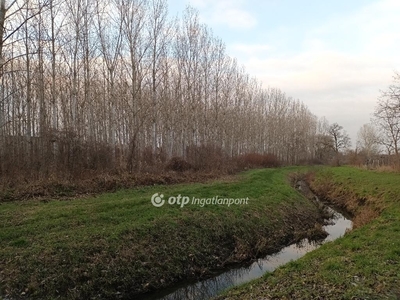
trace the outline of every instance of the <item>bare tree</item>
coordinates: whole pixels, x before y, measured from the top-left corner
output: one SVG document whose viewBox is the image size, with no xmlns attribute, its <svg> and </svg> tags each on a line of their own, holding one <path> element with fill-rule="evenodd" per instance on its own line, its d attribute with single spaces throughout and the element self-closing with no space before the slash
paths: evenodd
<svg viewBox="0 0 400 300">
<path fill-rule="evenodd" d="M 114 18 L 110 16 L 115 7 L 112 3 L 107 3 L 107 1 L 97 1 L 96 5 L 97 13 L 96 15 L 97 19 L 97 33 L 99 38 L 100 50 L 102 54 L 104 74 L 106 80 L 108 109 L 109 113 L 108 116 L 108 142 L 110 143 L 112 150 L 113 161 L 115 161 L 116 141 L 117 128 L 116 109 L 117 94 L 116 89 L 116 78 L 118 63 L 120 59 L 122 39 L 122 18 L 121 13 Z M 105 29 L 108 27 L 114 27 L 114 31 Z"/>
<path fill-rule="evenodd" d="M 387 148 L 389 156 L 393 150 L 396 158 L 396 162 L 399 166 L 400 162 L 399 152 L 400 142 L 400 74 L 396 73 L 394 77 L 394 82 L 389 87 L 386 91 L 382 91 L 380 96 L 378 100 L 378 104 L 375 109 L 374 116 L 374 121 L 382 133 L 381 143 Z"/>
<path fill-rule="evenodd" d="M 128 153 L 126 159 L 128 170 L 131 172 L 139 167 L 139 156 L 145 120 L 148 115 L 148 107 L 144 100 L 143 91 L 145 74 L 144 61 L 150 45 L 146 39 L 145 29 L 147 14 L 145 4 L 143 0 L 117 0 L 116 5 L 122 20 L 122 25 L 121 29 L 122 39 L 121 50 L 124 55 L 121 57 L 126 74 L 126 84 L 128 87 L 125 108 L 127 110 L 128 136 Z"/>
<path fill-rule="evenodd" d="M 336 155 L 335 160 L 336 165 L 340 165 L 340 151 L 344 150 L 350 147 L 351 145 L 350 137 L 348 135 L 343 129 L 343 127 L 336 123 L 333 123 L 329 128 L 328 132 L 333 141 L 333 149 Z"/>
<path fill-rule="evenodd" d="M 166 48 L 167 44 L 167 38 L 170 33 L 170 26 L 167 22 L 167 2 L 164 0 L 152 0 L 149 4 L 149 20 L 148 24 L 149 50 L 151 65 L 151 87 L 153 111 L 152 137 L 153 143 L 152 152 L 156 155 L 156 150 L 160 145 L 158 135 L 158 123 L 159 115 L 158 113 L 159 109 L 159 97 L 157 93 L 160 80 L 160 73 L 159 66 L 163 58 L 167 57 L 167 52 Z"/>
<path fill-rule="evenodd" d="M 370 124 L 364 124 L 359 130 L 357 136 L 357 149 L 364 152 L 367 157 L 367 158 L 371 158 L 373 156 L 378 154 L 379 152 L 379 145 L 381 142 L 381 140 L 376 129 Z"/>
<path fill-rule="evenodd" d="M 265 88 L 232 58 L 226 54 L 225 46 L 200 19 L 196 10 L 188 7 L 182 17 L 172 21 L 167 14 L 168 9 L 166 0 L 69 0 L 23 0 L 12 1 L 0 0 L 0 125 L 0 176 L 20 171 L 39 177 L 54 172 L 60 177 L 88 173 L 84 170 L 100 170 L 141 171 L 148 167 L 158 168 L 148 158 L 160 154 L 164 161 L 174 156 L 181 156 L 201 164 L 211 157 L 214 150 L 224 157 L 233 157 L 254 152 L 274 154 L 289 165 L 311 159 L 317 154 L 316 145 L 320 135 L 329 141 L 330 151 L 334 151 L 333 139 L 326 130 L 323 134 L 318 131 L 317 119 L 302 102 L 288 96 L 278 88 Z"/>
</svg>

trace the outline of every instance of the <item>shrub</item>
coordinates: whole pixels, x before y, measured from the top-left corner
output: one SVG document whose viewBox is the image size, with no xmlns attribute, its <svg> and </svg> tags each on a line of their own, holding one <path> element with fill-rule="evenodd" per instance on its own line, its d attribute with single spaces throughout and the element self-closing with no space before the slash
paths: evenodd
<svg viewBox="0 0 400 300">
<path fill-rule="evenodd" d="M 186 156 L 189 163 L 192 164 L 193 168 L 197 170 L 212 170 L 219 169 L 223 168 L 227 160 L 227 156 L 221 148 L 217 146 L 209 145 L 202 145 L 198 146 L 193 145 L 186 147 Z"/>
<path fill-rule="evenodd" d="M 248 153 L 250 154 L 245 154 L 240 156 L 236 158 L 238 166 L 241 169 L 245 169 L 261 167 L 265 168 L 272 167 L 276 167 L 280 166 L 280 163 L 276 155 L 270 154 Z"/>
<path fill-rule="evenodd" d="M 180 157 L 174 157 L 170 159 L 166 166 L 166 169 L 169 170 L 180 172 L 186 171 L 192 169 L 192 165 Z"/>
</svg>

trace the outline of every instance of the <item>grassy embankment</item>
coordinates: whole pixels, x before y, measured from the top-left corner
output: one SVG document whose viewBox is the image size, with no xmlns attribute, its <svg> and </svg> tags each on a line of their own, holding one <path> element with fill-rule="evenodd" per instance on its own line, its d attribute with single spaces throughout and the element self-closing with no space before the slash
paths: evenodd
<svg viewBox="0 0 400 300">
<path fill-rule="evenodd" d="M 392 173 L 382 173 L 357 169 L 348 167 L 322 169 L 310 179 L 313 190 L 319 194 L 345 208 L 354 214 L 354 223 L 356 228 L 344 237 L 323 246 L 300 259 L 285 266 L 259 279 L 229 291 L 217 299 L 349 299 L 400 299 L 400 174 Z"/>
<path fill-rule="evenodd" d="M 45 299 L 58 297 L 71 299 L 110 298 L 128 298 L 137 293 L 167 286 L 181 279 L 204 277 L 214 270 L 235 262 L 242 261 L 274 251 L 287 244 L 318 231 L 317 222 L 321 221 L 320 213 L 311 203 L 290 187 L 286 176 L 293 169 L 267 169 L 247 172 L 231 180 L 202 184 L 182 184 L 178 185 L 145 187 L 105 194 L 93 198 L 49 201 L 32 200 L 0 203 L 0 297 Z M 166 200 L 170 196 L 211 197 L 215 196 L 236 198 L 249 197 L 248 205 L 234 206 L 201 206 L 188 205 L 184 207 L 165 205 L 159 209 L 151 205 L 150 198 L 155 193 L 164 193 Z"/>
</svg>

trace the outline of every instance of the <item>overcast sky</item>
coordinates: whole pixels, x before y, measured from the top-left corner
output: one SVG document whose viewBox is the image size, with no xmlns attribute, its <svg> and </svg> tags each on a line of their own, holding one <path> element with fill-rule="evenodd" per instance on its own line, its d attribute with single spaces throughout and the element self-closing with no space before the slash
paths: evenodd
<svg viewBox="0 0 400 300">
<path fill-rule="evenodd" d="M 301 100 L 319 117 L 325 116 L 330 123 L 337 122 L 347 130 L 351 137 L 354 147 L 357 131 L 362 125 L 369 122 L 381 89 L 385 89 L 391 82 L 394 71 L 400 71 L 400 0 L 334 0 L 330 1 L 316 0 L 169 0 L 169 8 L 172 15 L 181 13 L 188 4 L 198 10 L 202 22 L 212 28 L 214 33 L 226 43 L 228 55 L 236 57 L 239 63 L 245 66 L 248 73 L 258 78 L 264 86 L 278 87 L 288 95 Z"/>
</svg>

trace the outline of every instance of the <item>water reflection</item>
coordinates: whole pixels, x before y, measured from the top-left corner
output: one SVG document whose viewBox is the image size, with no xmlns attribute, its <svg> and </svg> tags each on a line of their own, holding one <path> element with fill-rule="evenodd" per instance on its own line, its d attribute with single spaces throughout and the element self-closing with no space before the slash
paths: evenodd
<svg viewBox="0 0 400 300">
<path fill-rule="evenodd" d="M 278 253 L 256 261 L 249 266 L 232 269 L 212 278 L 195 283 L 180 287 L 176 287 L 175 290 L 166 290 L 150 295 L 142 295 L 139 299 L 148 300 L 154 300 L 158 299 L 167 300 L 202 300 L 209 299 L 217 295 L 223 291 L 231 287 L 248 282 L 276 269 L 276 268 L 301 257 L 307 253 L 316 249 L 323 243 L 334 240 L 344 235 L 345 231 L 352 228 L 352 222 L 341 214 L 329 208 L 334 216 L 329 225 L 323 226 L 328 235 L 325 240 L 318 242 L 310 242 L 307 240 L 303 240 L 299 243 L 288 246 L 284 248 Z"/>
</svg>

